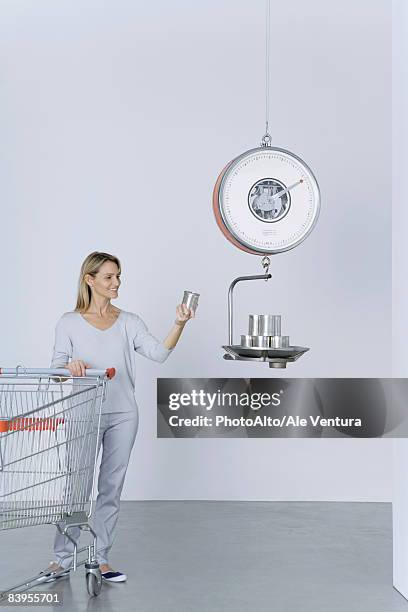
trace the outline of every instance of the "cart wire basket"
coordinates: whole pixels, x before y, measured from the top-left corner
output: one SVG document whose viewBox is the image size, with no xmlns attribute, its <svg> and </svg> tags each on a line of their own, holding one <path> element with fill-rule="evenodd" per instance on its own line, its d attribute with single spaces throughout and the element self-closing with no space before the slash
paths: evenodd
<svg viewBox="0 0 408 612">
<path fill-rule="evenodd" d="M 76 570 L 78 565 L 85 565 L 87 590 L 92 597 L 98 595 L 101 589 L 102 580 L 97 557 L 97 538 L 89 523 L 92 514 L 98 451 L 101 410 L 107 389 L 107 383 L 115 374 L 114 367 L 103 370 L 87 369 L 85 377 L 72 377 L 68 369 L 28 369 L 20 366 L 16 368 L 0 368 L 0 530 L 5 530 L 47 524 L 55 524 L 60 532 L 73 542 L 72 570 Z M 35 576 L 0 592 L 0 603 L 9 593 L 25 591 L 59 576 L 62 572 L 53 572 L 48 568 Z M 91 533 L 91 544 L 79 549 L 69 533 L 74 526 Z M 78 560 L 79 553 L 86 553 L 86 560 Z"/>
</svg>

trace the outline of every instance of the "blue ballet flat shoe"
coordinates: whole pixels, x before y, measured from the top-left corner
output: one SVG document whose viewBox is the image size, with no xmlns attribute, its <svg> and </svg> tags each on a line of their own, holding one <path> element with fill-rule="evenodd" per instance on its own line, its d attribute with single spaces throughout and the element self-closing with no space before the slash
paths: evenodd
<svg viewBox="0 0 408 612">
<path fill-rule="evenodd" d="M 116 571 L 109 571 L 101 574 L 103 579 L 108 582 L 124 582 L 128 579 L 127 578 L 126 574 Z"/>
</svg>

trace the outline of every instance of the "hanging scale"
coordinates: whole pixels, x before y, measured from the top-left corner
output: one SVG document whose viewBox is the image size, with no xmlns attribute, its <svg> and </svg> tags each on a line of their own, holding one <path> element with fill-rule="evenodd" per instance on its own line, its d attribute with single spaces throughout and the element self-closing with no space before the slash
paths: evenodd
<svg viewBox="0 0 408 612">
<path fill-rule="evenodd" d="M 234 344 L 232 331 L 233 309 L 233 290 L 237 282 L 245 280 L 269 279 L 270 255 L 293 249 L 306 239 L 316 224 L 320 208 L 320 190 L 316 179 L 311 169 L 300 157 L 285 149 L 273 147 L 269 127 L 269 88 L 270 0 L 267 0 L 266 29 L 266 92 L 265 100 L 266 128 L 259 147 L 244 152 L 228 163 L 218 176 L 213 193 L 213 209 L 218 226 L 226 238 L 239 249 L 254 255 L 262 256 L 263 275 L 240 277 L 232 282 L 229 291 L 229 344 L 224 346 L 226 359 L 258 361 L 267 361 L 271 367 L 286 367 L 287 362 L 297 360 L 308 348 L 290 346 L 288 337 L 281 335 L 279 315 L 250 315 L 248 335 L 241 335 L 241 345 Z"/>
</svg>

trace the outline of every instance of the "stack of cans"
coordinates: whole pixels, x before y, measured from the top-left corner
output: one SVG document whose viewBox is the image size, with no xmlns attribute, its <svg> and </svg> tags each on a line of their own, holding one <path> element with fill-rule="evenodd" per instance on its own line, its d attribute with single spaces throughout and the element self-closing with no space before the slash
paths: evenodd
<svg viewBox="0 0 408 612">
<path fill-rule="evenodd" d="M 241 345 L 248 348 L 272 348 L 276 349 L 290 347 L 289 336 L 281 336 L 281 315 L 271 315 L 263 314 L 257 315 L 251 314 L 249 317 L 249 326 L 248 335 L 241 335 Z"/>
</svg>

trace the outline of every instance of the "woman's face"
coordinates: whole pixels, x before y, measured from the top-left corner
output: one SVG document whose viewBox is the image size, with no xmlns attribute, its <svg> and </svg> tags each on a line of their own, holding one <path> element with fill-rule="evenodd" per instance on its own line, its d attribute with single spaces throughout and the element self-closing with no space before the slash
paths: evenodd
<svg viewBox="0 0 408 612">
<path fill-rule="evenodd" d="M 118 297 L 118 290 L 121 283 L 120 278 L 120 272 L 118 267 L 114 262 L 106 261 L 100 268 L 95 276 L 87 275 L 86 281 L 91 288 L 93 293 L 101 297 L 108 299 L 113 299 Z"/>
</svg>

